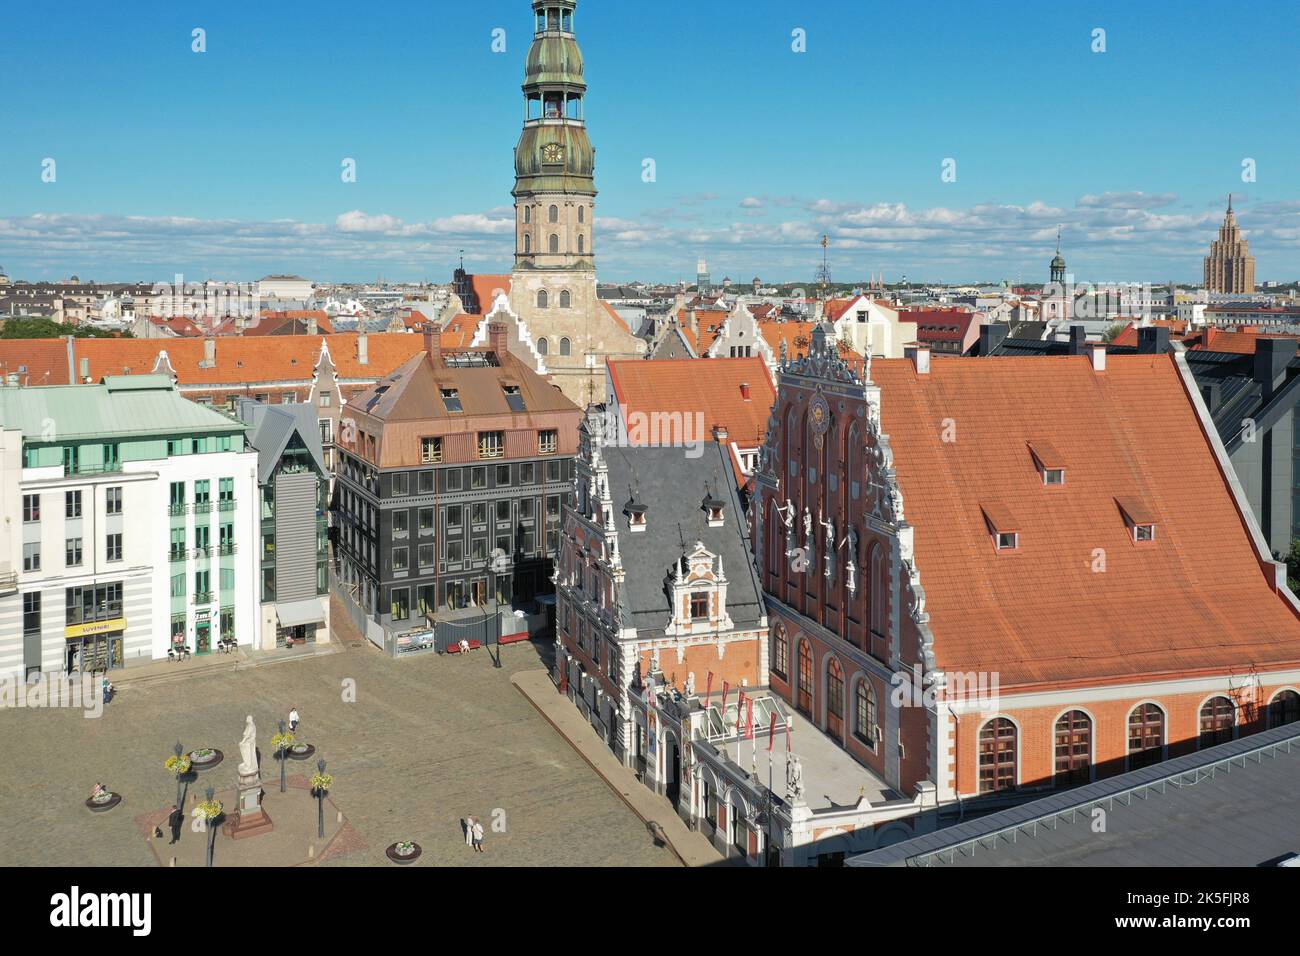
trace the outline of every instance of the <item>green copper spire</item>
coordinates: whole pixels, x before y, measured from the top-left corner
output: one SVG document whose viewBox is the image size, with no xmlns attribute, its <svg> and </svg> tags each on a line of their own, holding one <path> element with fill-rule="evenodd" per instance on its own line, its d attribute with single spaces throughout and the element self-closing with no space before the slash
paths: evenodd
<svg viewBox="0 0 1300 956">
<path fill-rule="evenodd" d="M 582 56 L 572 29 L 577 0 L 533 0 L 535 35 L 527 56 L 523 89 L 526 106 L 524 129 L 515 151 L 516 183 L 512 194 L 517 198 L 543 194 L 558 194 L 594 197 L 594 153 L 586 132 L 583 111 L 586 90 Z"/>
</svg>

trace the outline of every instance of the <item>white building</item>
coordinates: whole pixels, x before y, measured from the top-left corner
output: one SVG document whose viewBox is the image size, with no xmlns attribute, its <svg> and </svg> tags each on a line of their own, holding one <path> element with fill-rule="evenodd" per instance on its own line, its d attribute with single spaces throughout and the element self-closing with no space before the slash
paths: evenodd
<svg viewBox="0 0 1300 956">
<path fill-rule="evenodd" d="M 258 493 L 256 452 L 245 450 L 244 425 L 183 398 L 165 376 L 109 376 L 99 385 L 0 387 L 0 499 L 5 505 L 5 528 L 0 540 L 0 677 L 121 667 L 167 658 L 173 643 L 182 643 L 193 653 L 213 653 L 224 638 L 252 646 L 257 630 Z"/>
</svg>

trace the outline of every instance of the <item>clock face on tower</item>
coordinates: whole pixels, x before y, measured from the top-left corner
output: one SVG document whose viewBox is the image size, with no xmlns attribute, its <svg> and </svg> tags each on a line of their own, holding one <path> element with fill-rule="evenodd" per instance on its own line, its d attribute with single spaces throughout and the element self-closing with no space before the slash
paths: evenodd
<svg viewBox="0 0 1300 956">
<path fill-rule="evenodd" d="M 564 148 L 561 144 L 555 143 L 550 143 L 543 146 L 541 151 L 543 162 L 549 164 L 562 163 L 564 160 Z"/>
</svg>

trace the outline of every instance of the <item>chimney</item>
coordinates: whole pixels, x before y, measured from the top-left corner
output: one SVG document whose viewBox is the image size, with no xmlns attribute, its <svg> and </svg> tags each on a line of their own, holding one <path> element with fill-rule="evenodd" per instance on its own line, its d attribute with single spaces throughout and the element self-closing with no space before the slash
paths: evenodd
<svg viewBox="0 0 1300 956">
<path fill-rule="evenodd" d="M 1297 355 L 1297 338 L 1280 338 L 1260 337 L 1255 340 L 1253 377 L 1262 387 L 1264 401 L 1268 401 L 1285 380 L 1287 366 Z"/>
<path fill-rule="evenodd" d="M 930 371 L 930 350 L 928 346 L 923 344 L 912 344 L 905 347 L 905 357 L 914 363 L 918 375 L 928 375 Z"/>
<path fill-rule="evenodd" d="M 698 321 L 697 310 L 693 308 L 688 312 L 688 324 L 693 334 L 698 342 Z"/>
<path fill-rule="evenodd" d="M 216 366 L 215 355 L 215 338 L 209 337 L 204 337 L 204 357 L 200 367 L 207 368 L 213 368 Z"/>
<path fill-rule="evenodd" d="M 498 355 L 498 359 L 508 351 L 508 333 L 506 324 L 501 322 L 491 322 L 488 326 L 488 332 L 487 336 L 490 349 Z"/>
<path fill-rule="evenodd" d="M 994 353 L 1007 338 L 1009 331 L 1009 325 L 1005 323 L 991 323 L 980 327 L 979 348 L 979 355 L 988 356 Z"/>
<path fill-rule="evenodd" d="M 740 389 L 742 400 L 747 402 L 751 400 L 751 395 L 749 383 L 740 383 Z"/>
<path fill-rule="evenodd" d="M 307 334 L 315 336 L 318 332 L 318 321 L 315 312 L 310 312 L 308 316 L 307 327 Z"/>
<path fill-rule="evenodd" d="M 364 366 L 368 364 L 368 340 L 366 331 L 362 330 L 358 335 L 357 344 L 357 359 L 359 364 Z"/>
<path fill-rule="evenodd" d="M 1164 326 L 1151 326 L 1138 329 L 1138 354 L 1162 354 L 1169 351 L 1169 329 Z"/>
<path fill-rule="evenodd" d="M 1091 363 L 1093 371 L 1097 372 L 1101 372 L 1105 371 L 1106 365 L 1106 345 L 1103 343 L 1089 343 L 1089 349 L 1091 356 Z"/>
<path fill-rule="evenodd" d="M 79 362 L 80 378 L 84 383 L 89 383 L 90 379 L 89 362 L 88 357 L 82 357 Z"/>
<path fill-rule="evenodd" d="M 422 333 L 424 349 L 432 360 L 435 366 L 440 365 L 442 361 L 441 340 L 441 336 L 439 331 L 426 328 Z"/>
<path fill-rule="evenodd" d="M 1069 328 L 1069 353 L 1071 356 L 1084 354 L 1086 339 L 1086 328 L 1082 325 L 1071 325 Z"/>
<path fill-rule="evenodd" d="M 715 424 L 712 428 L 712 434 L 715 441 L 720 444 L 727 444 L 728 436 L 728 430 L 725 425 Z"/>
</svg>

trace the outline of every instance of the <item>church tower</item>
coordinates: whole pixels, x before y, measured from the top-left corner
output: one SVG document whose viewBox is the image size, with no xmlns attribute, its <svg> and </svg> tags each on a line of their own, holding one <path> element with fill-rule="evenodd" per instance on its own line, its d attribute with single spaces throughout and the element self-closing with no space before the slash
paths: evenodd
<svg viewBox="0 0 1300 956">
<path fill-rule="evenodd" d="M 1058 230 L 1056 253 L 1050 264 L 1050 282 L 1063 289 L 1066 282 L 1066 263 L 1060 251 L 1060 230 Z"/>
<path fill-rule="evenodd" d="M 533 0 L 535 34 L 527 57 L 523 90 L 525 101 L 524 127 L 515 151 L 515 185 L 516 233 L 515 272 L 560 272 L 570 278 L 595 272 L 592 225 L 594 205 L 594 152 L 587 135 L 584 118 L 585 85 L 582 56 L 573 30 L 577 0 Z"/>
</svg>

